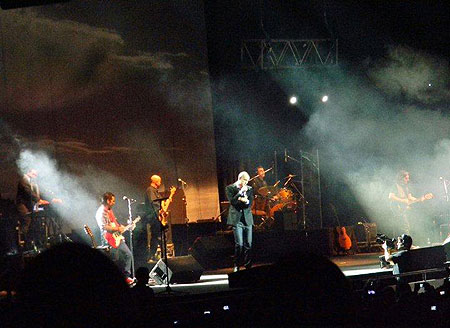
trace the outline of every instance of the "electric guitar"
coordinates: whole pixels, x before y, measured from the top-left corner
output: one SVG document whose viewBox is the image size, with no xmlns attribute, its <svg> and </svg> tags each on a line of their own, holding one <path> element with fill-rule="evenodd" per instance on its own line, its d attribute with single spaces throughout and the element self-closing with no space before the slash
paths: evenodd
<svg viewBox="0 0 450 328">
<path fill-rule="evenodd" d="M 402 201 L 392 200 L 391 203 L 391 209 L 394 215 L 399 216 L 403 216 L 401 215 L 406 214 L 406 212 L 412 208 L 411 205 L 416 204 L 414 203 L 422 202 L 422 198 L 418 198 L 415 200 L 411 200 L 404 198 L 406 199 L 402 199 Z M 428 193 L 423 196 L 424 200 L 423 201 L 432 199 L 434 198 L 434 194 L 430 193 Z"/>
<path fill-rule="evenodd" d="M 84 230 L 86 234 L 90 237 L 92 245 L 93 248 L 97 248 L 98 246 L 96 242 L 93 234 L 91 229 L 86 225 L 84 225 Z"/>
<path fill-rule="evenodd" d="M 173 196 L 177 190 L 176 187 L 171 187 L 170 190 L 170 194 L 168 198 L 168 199 L 161 203 L 161 208 L 159 212 L 159 219 L 161 223 L 163 226 L 167 226 L 167 218 L 169 214 L 168 209 L 173 199 Z"/>
<path fill-rule="evenodd" d="M 132 231 L 135 227 L 137 222 L 138 222 L 142 219 L 139 215 L 132 223 L 126 226 L 125 227 L 123 232 L 116 231 L 112 233 L 106 232 L 105 234 L 105 238 L 110 246 L 114 248 L 118 248 L 118 245 L 119 247 L 121 241 L 125 239 L 124 238 L 123 233 L 131 229 Z M 117 227 L 118 225 L 114 222 L 109 223 L 113 227 Z"/>
</svg>

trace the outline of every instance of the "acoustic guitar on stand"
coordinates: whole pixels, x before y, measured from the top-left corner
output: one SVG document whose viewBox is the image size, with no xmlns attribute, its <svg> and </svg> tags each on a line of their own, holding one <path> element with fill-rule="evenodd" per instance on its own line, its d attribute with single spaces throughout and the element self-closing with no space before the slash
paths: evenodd
<svg viewBox="0 0 450 328">
<path fill-rule="evenodd" d="M 333 211 L 338 224 L 339 225 L 335 228 L 338 234 L 338 242 L 339 246 L 342 250 L 346 251 L 350 250 L 352 246 L 352 242 L 349 236 L 347 235 L 345 227 L 340 225 L 340 223 L 335 206 L 331 203 L 330 202 L 330 207 L 331 207 Z"/>
</svg>

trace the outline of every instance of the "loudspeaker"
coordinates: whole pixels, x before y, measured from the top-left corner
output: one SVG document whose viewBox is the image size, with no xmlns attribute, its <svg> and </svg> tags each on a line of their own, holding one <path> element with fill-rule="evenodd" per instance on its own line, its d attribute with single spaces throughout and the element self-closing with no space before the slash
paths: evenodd
<svg viewBox="0 0 450 328">
<path fill-rule="evenodd" d="M 444 268 L 446 260 L 446 255 L 445 250 L 443 245 L 439 245 L 441 246 L 427 247 L 409 250 L 398 264 L 398 272 L 393 273 L 402 273 L 414 271 L 431 269 L 438 268 Z"/>
<path fill-rule="evenodd" d="M 448 237 L 444 240 L 443 246 L 444 250 L 444 251 L 446 255 L 446 261 L 450 261 L 450 236 Z"/>
<path fill-rule="evenodd" d="M 234 253 L 234 239 L 233 234 L 223 234 L 223 235 L 200 237 L 195 240 L 190 250 L 190 252 L 201 265 L 205 268 L 212 269 L 223 268 L 232 266 L 232 256 Z"/>
<path fill-rule="evenodd" d="M 184 191 L 182 188 L 178 188 L 173 196 L 172 201 L 172 202 L 169 207 L 170 215 L 170 221 L 172 225 L 175 224 L 186 224 L 187 222 L 186 198 Z"/>
<path fill-rule="evenodd" d="M 354 226 L 354 229 L 356 237 L 358 244 L 362 244 L 360 245 L 366 244 L 368 245 L 376 242 L 377 234 L 377 228 L 376 223 L 369 223 L 357 222 L 359 223 Z"/>
<path fill-rule="evenodd" d="M 287 210 L 283 211 L 276 211 L 274 214 L 275 223 L 274 224 L 274 228 L 281 231 L 296 231 L 298 230 L 298 226 L 297 215 L 293 210 Z"/>
<path fill-rule="evenodd" d="M 158 261 L 152 270 L 151 269 L 150 276 L 159 284 L 167 284 L 167 276 L 170 283 L 184 283 L 195 282 L 199 280 L 204 270 L 203 268 L 192 256 L 188 255 L 189 256 L 182 256 L 178 257 L 168 258 L 168 268 L 166 268 L 166 264 L 162 259 Z"/>
</svg>

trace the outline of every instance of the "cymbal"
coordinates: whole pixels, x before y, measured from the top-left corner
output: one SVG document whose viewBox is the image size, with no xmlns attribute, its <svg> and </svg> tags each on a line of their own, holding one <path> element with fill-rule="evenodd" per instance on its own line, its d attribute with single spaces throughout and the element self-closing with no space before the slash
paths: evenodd
<svg viewBox="0 0 450 328">
<path fill-rule="evenodd" d="M 258 193 L 263 196 L 266 196 L 272 193 L 277 193 L 277 188 L 272 186 L 266 186 L 258 189 Z"/>
</svg>

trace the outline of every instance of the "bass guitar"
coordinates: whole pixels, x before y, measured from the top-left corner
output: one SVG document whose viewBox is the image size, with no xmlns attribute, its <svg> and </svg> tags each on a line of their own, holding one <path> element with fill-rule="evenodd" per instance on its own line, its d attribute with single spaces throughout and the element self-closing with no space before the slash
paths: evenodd
<svg viewBox="0 0 450 328">
<path fill-rule="evenodd" d="M 167 218 L 169 214 L 169 213 L 168 209 L 173 199 L 173 196 L 177 190 L 176 187 L 171 187 L 170 190 L 170 194 L 167 200 L 163 201 L 161 204 L 161 208 L 159 212 L 159 219 L 161 223 L 163 226 L 167 226 L 168 223 Z"/>
<path fill-rule="evenodd" d="M 118 245 L 119 247 L 121 241 L 125 239 L 124 238 L 123 233 L 131 229 L 132 231 L 135 227 L 137 222 L 138 223 L 141 219 L 140 215 L 134 219 L 132 223 L 124 227 L 124 231 L 122 233 L 118 231 L 116 231 L 112 233 L 106 232 L 105 234 L 105 238 L 110 246 L 114 248 L 118 248 Z M 111 226 L 113 227 L 117 227 L 119 225 L 115 224 L 117 223 L 111 222 Z"/>
</svg>

